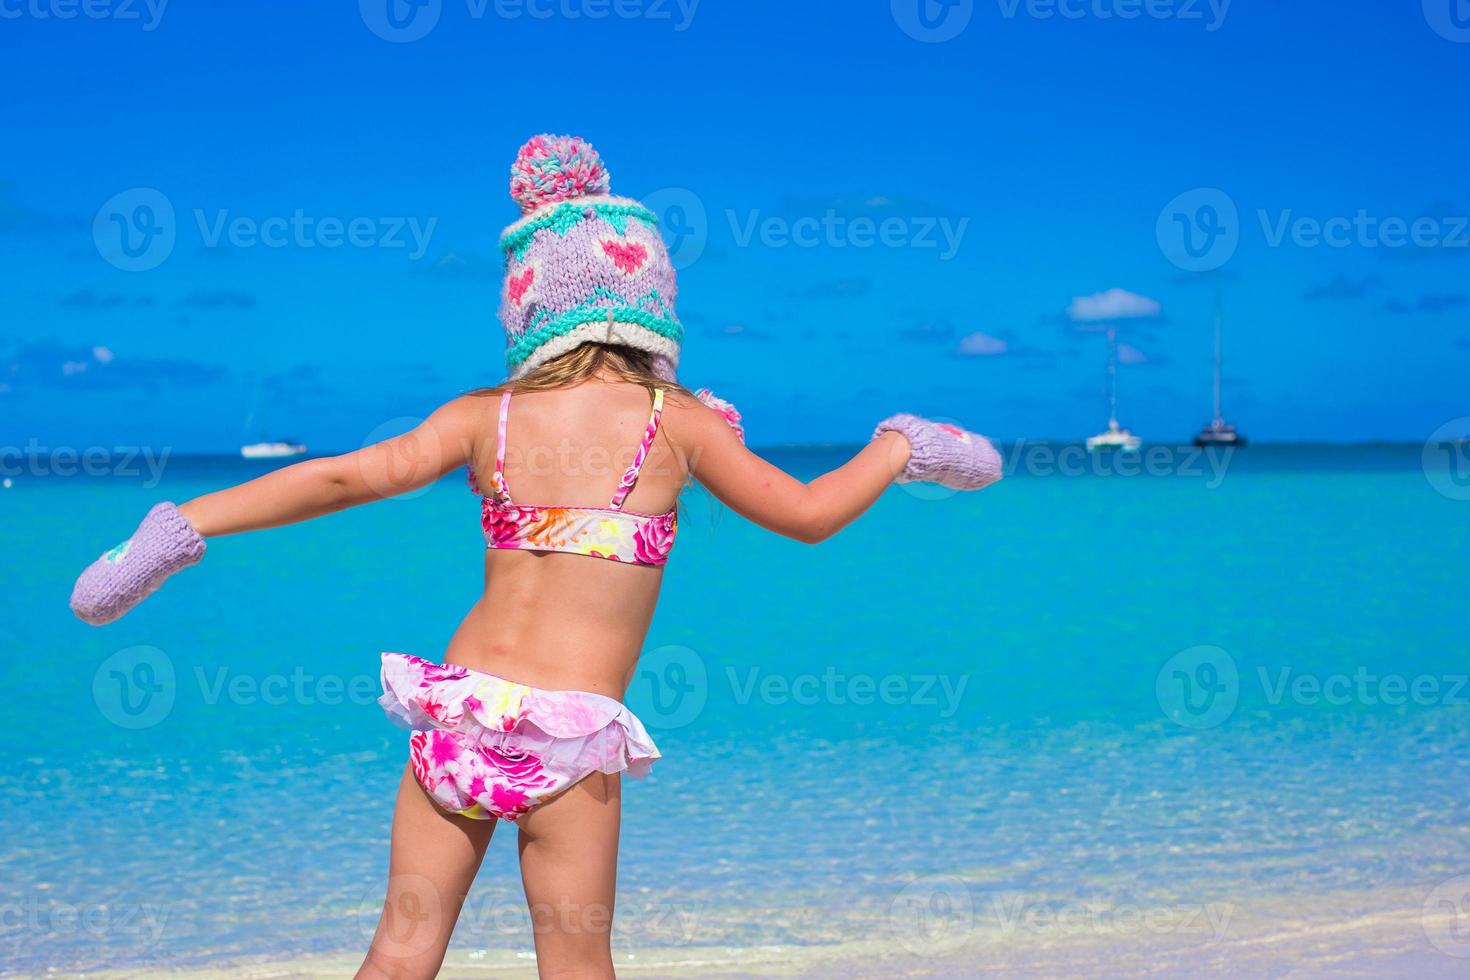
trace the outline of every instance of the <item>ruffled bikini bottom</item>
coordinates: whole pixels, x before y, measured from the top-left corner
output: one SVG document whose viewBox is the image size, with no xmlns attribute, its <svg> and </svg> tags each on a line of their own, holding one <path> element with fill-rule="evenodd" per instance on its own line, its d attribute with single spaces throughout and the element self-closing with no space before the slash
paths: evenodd
<svg viewBox="0 0 1470 980">
<path fill-rule="evenodd" d="M 660 753 L 641 723 L 619 700 L 589 692 L 540 690 L 457 665 L 440 665 L 402 653 L 382 654 L 382 695 L 379 701 L 391 720 L 410 731 L 410 764 L 416 779 L 441 809 L 475 819 L 514 820 L 594 772 L 644 777 Z"/>
</svg>

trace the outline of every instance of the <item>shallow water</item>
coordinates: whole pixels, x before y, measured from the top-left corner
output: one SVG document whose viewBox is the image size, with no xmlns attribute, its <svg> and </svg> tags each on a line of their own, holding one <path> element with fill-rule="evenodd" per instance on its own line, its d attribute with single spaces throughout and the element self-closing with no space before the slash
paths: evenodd
<svg viewBox="0 0 1470 980">
<path fill-rule="evenodd" d="M 1104 934 L 1127 948 L 1209 932 L 1210 914 L 1276 903 L 1393 895 L 1458 897 L 1454 877 L 1470 871 L 1470 684 L 1462 598 L 1470 503 L 1436 491 L 1413 448 L 1254 447 L 1231 458 L 1222 474 L 1063 475 L 1035 463 L 983 494 L 948 496 L 918 487 L 892 489 L 867 518 L 817 549 L 780 540 L 690 494 L 660 607 L 630 699 L 665 753 L 649 780 L 626 785 L 618 941 L 622 949 L 820 947 L 880 937 L 933 950 L 994 936 Z M 414 500 L 388 502 L 307 525 L 212 543 L 209 558 L 114 627 L 94 631 L 71 619 L 65 604 L 72 577 L 159 498 L 181 499 L 262 470 L 237 460 L 171 460 L 157 488 L 138 478 L 22 478 L 0 496 L 9 560 L 0 572 L 8 639 L 0 723 L 11 749 L 0 762 L 0 879 L 9 883 L 0 920 L 0 965 L 19 973 L 347 953 L 365 947 L 381 895 L 390 809 L 405 742 L 375 706 L 377 652 L 388 648 L 436 658 L 478 588 L 481 559 L 473 498 L 453 479 Z M 455 943 L 458 949 L 509 953 L 530 948 L 508 828 L 501 828 Z M 807 474 L 836 457 L 827 450 L 782 450 L 779 462 Z M 1128 925 L 1153 914 L 1160 931 Z"/>
</svg>

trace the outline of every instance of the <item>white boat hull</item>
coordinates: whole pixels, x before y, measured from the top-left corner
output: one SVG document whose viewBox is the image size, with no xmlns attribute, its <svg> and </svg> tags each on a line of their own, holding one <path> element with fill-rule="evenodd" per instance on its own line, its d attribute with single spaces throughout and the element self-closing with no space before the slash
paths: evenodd
<svg viewBox="0 0 1470 980">
<path fill-rule="evenodd" d="M 246 459 L 271 459 L 290 458 L 303 455 L 308 451 L 305 445 L 279 442 L 243 445 L 240 449 L 241 456 Z"/>
<path fill-rule="evenodd" d="M 1137 452 L 1141 446 L 1141 439 L 1125 431 L 1113 431 L 1090 437 L 1086 441 L 1087 450 L 1095 452 L 1112 451 L 1130 453 Z"/>
</svg>

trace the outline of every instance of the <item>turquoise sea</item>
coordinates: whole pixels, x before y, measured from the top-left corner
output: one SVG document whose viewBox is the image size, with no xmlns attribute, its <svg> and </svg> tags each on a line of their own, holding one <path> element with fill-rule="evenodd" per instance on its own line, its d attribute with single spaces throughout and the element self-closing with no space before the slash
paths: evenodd
<svg viewBox="0 0 1470 980">
<path fill-rule="evenodd" d="M 665 753 L 646 782 L 625 784 L 618 955 L 834 949 L 879 942 L 894 975 L 994 966 L 1022 948 L 1054 951 L 1088 943 L 1121 956 L 1166 949 L 1180 975 L 1221 943 L 1254 941 L 1288 919 L 1306 924 L 1300 945 L 1412 955 L 1428 975 L 1470 967 L 1470 754 L 1470 654 L 1464 604 L 1470 504 L 1451 471 L 1425 473 L 1420 447 L 1255 447 L 1235 453 L 1218 471 L 1181 453 L 1149 474 L 1037 466 L 1034 448 L 1011 448 L 1012 476 L 979 495 L 894 487 L 859 524 L 816 548 L 769 536 L 692 490 L 631 702 Z M 237 459 L 174 458 L 161 474 L 62 476 L 23 471 L 0 496 L 5 539 L 0 788 L 0 971 L 14 974 L 281 961 L 363 950 L 383 887 L 390 811 L 406 740 L 375 705 L 378 652 L 391 649 L 437 658 L 479 588 L 481 549 L 474 501 L 457 476 L 423 493 L 291 528 L 213 542 L 207 558 L 117 625 L 92 630 L 65 607 L 73 577 L 159 499 L 183 499 L 262 471 Z M 509 828 L 499 830 L 455 943 L 466 958 L 524 955 L 530 948 Z M 842 456 L 837 449 L 786 449 L 772 458 L 808 477 Z M 1332 928 L 1372 920 L 1357 934 Z"/>
</svg>

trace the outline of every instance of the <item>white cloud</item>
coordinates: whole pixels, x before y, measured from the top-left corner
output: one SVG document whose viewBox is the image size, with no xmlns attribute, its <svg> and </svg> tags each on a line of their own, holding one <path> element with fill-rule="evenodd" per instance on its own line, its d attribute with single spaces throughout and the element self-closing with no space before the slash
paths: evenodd
<svg viewBox="0 0 1470 980">
<path fill-rule="evenodd" d="M 112 361 L 115 355 L 108 347 L 99 345 L 92 348 L 92 354 L 96 361 L 102 364 L 106 364 Z"/>
<path fill-rule="evenodd" d="M 1006 341 L 982 332 L 977 332 L 966 335 L 959 341 L 959 353 L 968 356 L 994 356 L 1006 353 L 1008 349 Z"/>
<path fill-rule="evenodd" d="M 70 376 L 85 372 L 88 366 L 87 361 L 67 360 L 62 362 L 61 368 L 63 376 Z"/>
<path fill-rule="evenodd" d="M 1118 288 L 1114 288 L 1101 293 L 1074 298 L 1068 308 L 1068 316 L 1075 321 L 1093 321 L 1157 317 L 1161 311 L 1161 305 L 1155 300 Z"/>
<path fill-rule="evenodd" d="M 1117 351 L 1118 359 L 1121 364 L 1134 365 L 1149 363 L 1149 358 L 1145 352 L 1127 343 L 1119 343 Z"/>
</svg>

